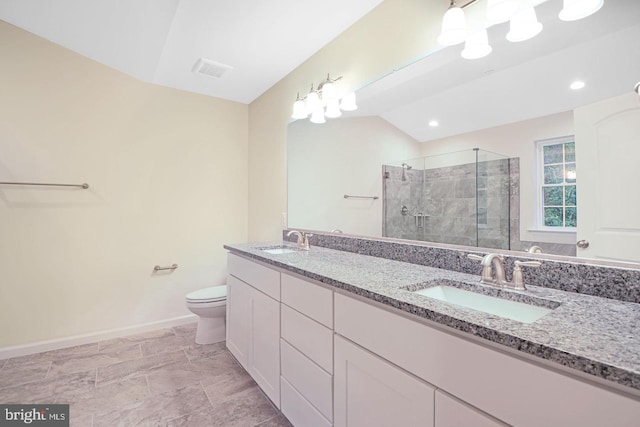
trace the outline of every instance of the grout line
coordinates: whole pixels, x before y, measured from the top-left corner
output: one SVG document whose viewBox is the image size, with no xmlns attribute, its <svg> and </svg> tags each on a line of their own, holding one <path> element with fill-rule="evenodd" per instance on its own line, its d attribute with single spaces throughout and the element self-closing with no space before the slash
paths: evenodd
<svg viewBox="0 0 640 427">
<path fill-rule="evenodd" d="M 213 401 L 212 400 L 208 393 L 207 393 L 206 389 L 202 383 L 202 381 L 200 381 L 199 384 L 200 385 L 212 408 L 214 407 Z"/>
<path fill-rule="evenodd" d="M 49 363 L 49 367 L 45 376 L 44 379 L 50 379 L 48 378 L 50 371 L 51 373 L 52 364 L 53 366 L 53 361 L 50 361 Z"/>
<path fill-rule="evenodd" d="M 152 395 L 150 386 L 148 378 L 148 375 L 145 374 L 144 377 L 147 385 L 147 389 L 148 393 L 147 397 L 150 397 Z"/>
</svg>

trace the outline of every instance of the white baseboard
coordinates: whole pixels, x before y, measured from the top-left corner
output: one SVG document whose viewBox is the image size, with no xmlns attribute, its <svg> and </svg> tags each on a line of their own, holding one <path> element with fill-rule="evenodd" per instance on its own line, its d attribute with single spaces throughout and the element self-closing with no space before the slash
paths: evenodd
<svg viewBox="0 0 640 427">
<path fill-rule="evenodd" d="M 102 331 L 63 338 L 36 342 L 22 345 L 0 348 L 0 360 L 37 353 L 65 348 L 80 345 L 147 332 L 159 329 L 166 328 L 197 322 L 198 318 L 194 313 L 187 315 L 159 321 L 146 323 Z"/>
</svg>

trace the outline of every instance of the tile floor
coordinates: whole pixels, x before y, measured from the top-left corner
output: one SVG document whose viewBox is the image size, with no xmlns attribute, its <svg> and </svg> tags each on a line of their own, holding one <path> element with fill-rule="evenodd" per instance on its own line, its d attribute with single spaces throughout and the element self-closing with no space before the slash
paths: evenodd
<svg viewBox="0 0 640 427">
<path fill-rule="evenodd" d="M 70 403 L 70 425 L 79 427 L 180 426 L 206 427 L 210 426 L 269 427 L 292 426 L 229 353 L 223 342 L 211 345 L 195 345 L 195 323 L 142 334 L 5 360 L 0 360 L 0 403 Z"/>
</svg>

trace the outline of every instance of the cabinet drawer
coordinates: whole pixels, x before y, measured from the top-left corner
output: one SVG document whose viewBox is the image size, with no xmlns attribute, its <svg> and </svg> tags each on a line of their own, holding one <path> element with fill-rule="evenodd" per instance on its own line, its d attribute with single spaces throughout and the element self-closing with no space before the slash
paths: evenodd
<svg viewBox="0 0 640 427">
<path fill-rule="evenodd" d="M 333 329 L 333 291 L 320 286 L 286 274 L 282 274 L 282 301 L 291 307 L 301 312 L 331 329 Z"/>
<path fill-rule="evenodd" d="M 326 372 L 285 341 L 281 339 L 281 375 L 307 400 L 328 420 L 332 420 L 333 415 L 332 382 L 332 376 Z"/>
<path fill-rule="evenodd" d="M 505 427 L 506 425 L 485 415 L 476 409 L 469 406 L 439 391 L 435 391 L 435 427 L 457 427 L 462 426 L 485 427 Z"/>
<path fill-rule="evenodd" d="M 561 374 L 536 364 L 426 325 L 375 306 L 340 294 L 335 294 L 335 332 L 342 335 L 463 401 L 511 425 L 524 426 L 589 426 L 598 427 L 606 425 L 627 426 L 637 426 L 640 412 L 640 401 L 600 388 L 569 375 Z"/>
<path fill-rule="evenodd" d="M 333 331 L 327 328 L 313 320 L 282 304 L 281 307 L 281 336 L 292 345 L 320 366 L 329 373 L 333 373 Z"/>
<path fill-rule="evenodd" d="M 332 427 L 331 422 L 324 418 L 319 411 L 310 404 L 285 378 L 281 377 L 281 411 L 292 424 L 297 427 Z"/>
<path fill-rule="evenodd" d="M 255 288 L 275 299 L 280 301 L 280 273 L 267 267 L 241 257 L 230 253 L 228 257 L 227 267 L 228 273 L 236 277 Z"/>
</svg>

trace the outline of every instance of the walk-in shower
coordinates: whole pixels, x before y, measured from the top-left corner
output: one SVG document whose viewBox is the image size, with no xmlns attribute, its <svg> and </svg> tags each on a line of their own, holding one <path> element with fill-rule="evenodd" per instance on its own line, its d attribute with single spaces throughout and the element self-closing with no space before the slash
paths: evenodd
<svg viewBox="0 0 640 427">
<path fill-rule="evenodd" d="M 503 249 L 510 249 L 510 185 L 509 160 L 506 156 L 478 149 L 473 149 L 439 155 L 401 161 L 383 166 L 383 196 L 384 206 L 383 235 L 388 237 Z"/>
</svg>

